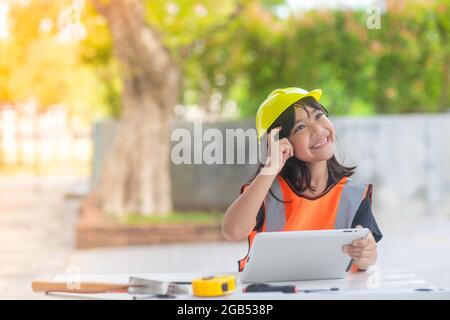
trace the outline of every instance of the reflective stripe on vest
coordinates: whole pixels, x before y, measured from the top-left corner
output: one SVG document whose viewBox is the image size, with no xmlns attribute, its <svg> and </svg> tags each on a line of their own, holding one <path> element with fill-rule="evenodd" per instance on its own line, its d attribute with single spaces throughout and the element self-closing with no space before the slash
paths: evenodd
<svg viewBox="0 0 450 320">
<path fill-rule="evenodd" d="M 261 232 L 280 231 L 335 229 L 340 229 L 351 228 L 352 223 L 356 213 L 362 201 L 370 190 L 371 185 L 355 181 L 346 177 L 343 178 L 325 193 L 317 199 L 309 199 L 298 195 L 280 175 L 274 181 L 271 187 L 272 193 L 279 199 L 285 201 L 285 203 L 279 201 L 272 196 L 269 191 L 264 201 L 265 213 L 265 217 Z M 239 271 L 242 271 L 248 258 L 248 253 L 247 256 L 238 261 Z M 248 238 L 249 251 L 257 231 L 252 231 Z M 305 214 L 299 215 L 301 211 Z"/>
</svg>

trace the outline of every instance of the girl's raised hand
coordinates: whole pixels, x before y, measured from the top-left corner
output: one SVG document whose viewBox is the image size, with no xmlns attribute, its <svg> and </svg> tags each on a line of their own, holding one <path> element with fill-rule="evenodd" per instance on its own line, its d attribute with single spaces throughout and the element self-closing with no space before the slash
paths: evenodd
<svg viewBox="0 0 450 320">
<path fill-rule="evenodd" d="M 275 136 L 278 134 L 282 127 L 278 127 L 273 129 L 272 129 L 268 136 L 268 155 L 265 166 L 261 172 L 261 174 L 270 175 L 276 176 L 281 170 L 288 159 L 293 156 L 294 149 L 290 142 L 285 138 L 279 140 L 275 140 Z"/>
</svg>

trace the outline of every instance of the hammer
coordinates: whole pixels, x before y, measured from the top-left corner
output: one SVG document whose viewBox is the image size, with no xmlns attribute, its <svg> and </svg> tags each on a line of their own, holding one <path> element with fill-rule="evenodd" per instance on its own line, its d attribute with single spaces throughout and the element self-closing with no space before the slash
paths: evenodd
<svg viewBox="0 0 450 320">
<path fill-rule="evenodd" d="M 189 289 L 192 282 L 168 282 L 134 277 L 130 277 L 128 283 L 116 283 L 94 282 L 62 282 L 48 281 L 34 280 L 31 285 L 33 292 L 38 292 L 83 293 L 96 294 L 99 293 L 118 293 L 141 294 L 163 296 L 179 295 L 184 294 L 189 294 Z"/>
</svg>

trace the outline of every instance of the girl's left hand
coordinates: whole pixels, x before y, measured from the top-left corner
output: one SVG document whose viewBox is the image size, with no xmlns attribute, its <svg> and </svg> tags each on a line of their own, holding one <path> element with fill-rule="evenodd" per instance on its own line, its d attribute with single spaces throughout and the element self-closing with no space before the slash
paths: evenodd
<svg viewBox="0 0 450 320">
<path fill-rule="evenodd" d="M 353 260 L 353 262 L 359 270 L 367 270 L 369 266 L 376 264 L 377 254 L 377 245 L 375 240 L 370 230 L 368 234 L 365 238 L 358 240 L 352 242 L 352 245 L 347 245 L 343 247 L 343 251 L 350 256 Z M 363 228 L 359 224 L 356 228 Z"/>
</svg>

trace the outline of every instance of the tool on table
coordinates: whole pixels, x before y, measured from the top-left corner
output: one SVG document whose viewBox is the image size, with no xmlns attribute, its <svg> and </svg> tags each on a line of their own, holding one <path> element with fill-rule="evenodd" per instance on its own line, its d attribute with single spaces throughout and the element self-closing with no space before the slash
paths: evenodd
<svg viewBox="0 0 450 320">
<path fill-rule="evenodd" d="M 421 292 L 427 292 L 440 291 L 444 291 L 447 289 L 439 288 L 434 287 L 436 288 L 434 288 L 429 287 L 425 288 L 415 288 L 414 291 Z"/>
<path fill-rule="evenodd" d="M 321 292 L 332 291 L 337 291 L 340 289 L 336 287 L 331 288 L 311 289 L 302 290 L 298 289 L 295 285 L 271 285 L 264 283 L 255 283 L 247 286 L 248 287 L 243 288 L 243 292 L 247 293 L 262 292 L 273 292 L 292 293 L 296 293 L 300 292 L 307 293 Z"/>
<path fill-rule="evenodd" d="M 166 297 L 174 295 L 189 294 L 189 288 L 190 282 L 171 282 L 146 279 L 134 277 L 130 277 L 128 283 L 115 283 L 93 282 L 80 282 L 78 283 L 66 282 L 41 281 L 37 280 L 32 282 L 32 288 L 33 292 L 45 292 L 80 293 L 89 293 L 93 294 L 100 293 L 127 293 L 135 295 L 153 295 L 156 297 Z"/>
<path fill-rule="evenodd" d="M 257 283 L 255 284 L 251 284 L 244 288 L 243 292 L 278 292 L 289 293 L 293 293 L 298 292 L 295 290 L 297 290 L 295 285 L 283 285 L 281 286 L 265 284 L 266 283 Z"/>
<path fill-rule="evenodd" d="M 236 277 L 232 275 L 218 275 L 220 276 L 215 276 L 199 278 L 192 281 L 192 287 L 194 295 L 200 297 L 206 297 L 221 296 L 229 293 L 235 290 L 236 286 Z"/>
<path fill-rule="evenodd" d="M 176 297 L 175 295 L 163 294 L 152 295 L 154 294 L 150 295 L 137 295 L 133 296 L 133 300 L 139 300 L 152 299 L 156 298 L 157 299 L 175 299 Z"/>
<path fill-rule="evenodd" d="M 322 292 L 335 291 L 339 291 L 339 288 L 335 287 L 331 287 L 333 288 L 314 289 L 298 290 L 298 292 L 309 293 Z"/>
</svg>

